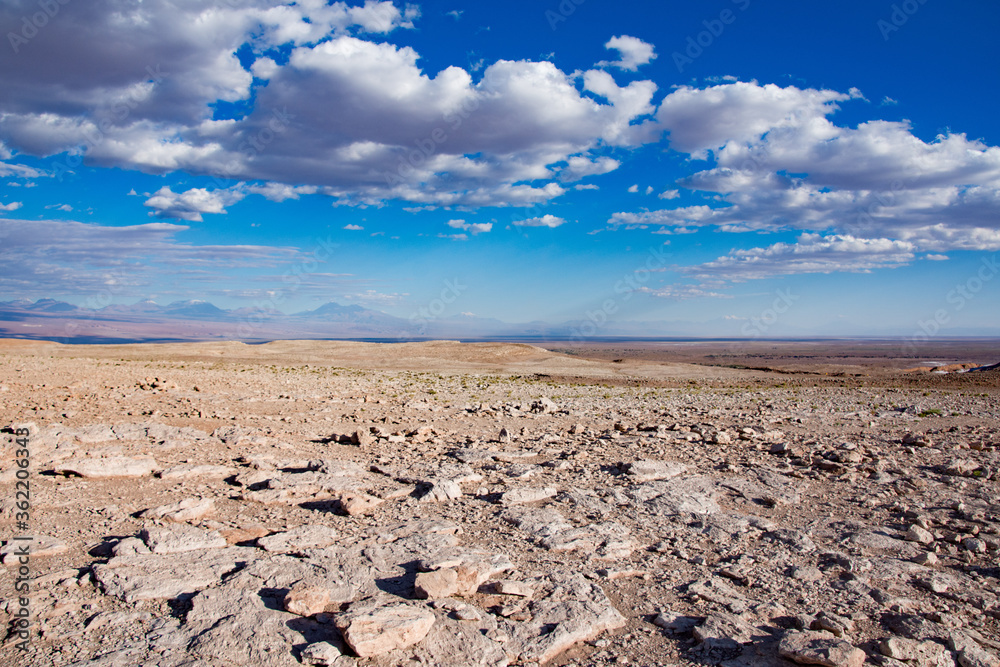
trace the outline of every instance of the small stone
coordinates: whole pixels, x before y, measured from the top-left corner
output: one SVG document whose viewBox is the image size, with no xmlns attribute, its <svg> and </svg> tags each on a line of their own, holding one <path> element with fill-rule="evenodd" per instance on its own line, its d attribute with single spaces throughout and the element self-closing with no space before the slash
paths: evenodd
<svg viewBox="0 0 1000 667">
<path fill-rule="evenodd" d="M 939 560 L 936 554 L 932 552 L 922 552 L 922 553 L 913 558 L 912 562 L 929 567 L 937 564 Z"/>
<path fill-rule="evenodd" d="M 987 550 L 987 545 L 984 540 L 976 538 L 966 538 L 962 540 L 962 545 L 969 551 L 976 554 L 984 554 Z"/>
<path fill-rule="evenodd" d="M 450 597 L 456 594 L 458 590 L 458 574 L 454 569 L 446 568 L 430 572 L 422 572 L 417 574 L 414 586 L 414 593 L 417 598 L 424 599 L 438 599 Z"/>
<path fill-rule="evenodd" d="M 558 411 L 558 405 L 546 397 L 542 397 L 541 399 L 534 401 L 531 405 L 531 412 L 536 413 L 547 414 Z"/>
<path fill-rule="evenodd" d="M 800 581 L 813 582 L 823 580 L 823 573 L 817 568 L 813 566 L 797 566 L 792 569 L 790 576 L 794 579 Z"/>
<path fill-rule="evenodd" d="M 823 667 L 861 667 L 865 662 L 866 654 L 860 649 L 843 640 L 834 638 L 822 633 L 812 632 L 788 633 L 781 641 L 778 648 L 779 655 L 800 664 L 809 665 L 819 665 Z"/>
<path fill-rule="evenodd" d="M 214 511 L 215 507 L 213 498 L 189 498 L 176 502 L 146 510 L 140 514 L 140 518 L 153 519 L 160 519 L 171 522 L 182 523 L 201 519 Z"/>
<path fill-rule="evenodd" d="M 352 516 L 368 514 L 372 513 L 385 500 L 360 492 L 348 491 L 340 494 L 338 498 L 340 509 L 347 514 Z"/>
<path fill-rule="evenodd" d="M 301 657 L 304 664 L 316 667 L 334 667 L 340 663 L 347 665 L 353 662 L 344 657 L 339 648 L 328 642 L 316 642 L 305 647 L 301 653 Z"/>
<path fill-rule="evenodd" d="M 517 596 L 527 598 L 531 598 L 534 593 L 534 587 L 527 582 L 511 580 L 501 580 L 494 583 L 494 590 L 497 594 Z"/>
<path fill-rule="evenodd" d="M 555 496 L 558 490 L 553 487 L 545 487 L 543 488 L 525 488 L 513 489 L 502 494 L 502 503 L 505 505 L 515 505 L 535 502 Z"/>
<path fill-rule="evenodd" d="M 312 616 L 324 611 L 330 600 L 330 591 L 325 588 L 307 585 L 303 582 L 297 582 L 285 597 L 283 605 L 286 611 L 302 616 Z"/>
<path fill-rule="evenodd" d="M 912 524 L 904 535 L 904 538 L 909 541 L 926 545 L 934 542 L 934 536 L 930 532 L 916 524 Z"/>
<path fill-rule="evenodd" d="M 419 500 L 421 502 L 443 502 L 458 499 L 462 497 L 463 493 L 459 484 L 453 480 L 447 479 L 441 479 L 433 482 L 430 488 Z"/>
<path fill-rule="evenodd" d="M 376 440 L 375 436 L 367 429 L 365 430 L 356 430 L 351 437 L 351 442 L 356 445 L 363 448 L 368 448 L 375 444 Z"/>
<path fill-rule="evenodd" d="M 840 639 L 854 630 L 854 624 L 852 620 L 838 615 L 824 612 L 820 612 L 815 619 L 810 625 L 810 629 L 829 632 Z"/>
<path fill-rule="evenodd" d="M 686 472 L 688 467 L 683 463 L 652 460 L 640 460 L 626 464 L 625 469 L 626 474 L 635 481 L 639 483 L 670 479 Z"/>
<path fill-rule="evenodd" d="M 406 648 L 422 641 L 435 623 L 435 615 L 428 609 L 401 603 L 382 604 L 368 601 L 352 604 L 348 612 L 337 617 L 336 622 L 346 642 L 355 653 L 362 658 L 378 656 L 396 649 Z"/>
</svg>

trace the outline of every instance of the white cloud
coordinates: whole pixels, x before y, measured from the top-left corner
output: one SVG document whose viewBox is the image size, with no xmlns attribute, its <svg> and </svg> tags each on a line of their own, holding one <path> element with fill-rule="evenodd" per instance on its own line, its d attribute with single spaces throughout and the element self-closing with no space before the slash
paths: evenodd
<svg viewBox="0 0 1000 667">
<path fill-rule="evenodd" d="M 672 190 L 667 190 L 659 194 L 658 197 L 660 199 L 670 200 L 678 198 L 680 195 L 679 190 L 671 189 Z"/>
<path fill-rule="evenodd" d="M 947 255 L 939 254 L 926 254 L 923 259 L 933 261 L 946 261 L 950 259 Z"/>
<path fill-rule="evenodd" d="M 8 204 L 0 204 L 0 211 L 7 212 L 15 211 L 23 206 L 23 202 L 12 202 Z"/>
<path fill-rule="evenodd" d="M 702 298 L 714 298 L 729 299 L 733 298 L 731 295 L 716 291 L 701 285 L 678 284 L 656 288 L 640 287 L 636 291 L 648 294 L 655 297 L 677 301 Z"/>
<path fill-rule="evenodd" d="M 578 184 L 574 186 L 573 190 L 598 190 L 601 188 L 595 184 Z"/>
<path fill-rule="evenodd" d="M 454 229 L 459 229 L 468 232 L 474 236 L 482 233 L 486 233 L 492 231 L 493 223 L 468 223 L 464 220 L 455 219 L 447 222 L 448 226 Z"/>
<path fill-rule="evenodd" d="M 637 38 L 626 35 L 613 37 L 605 44 L 605 48 L 617 50 L 619 54 L 619 60 L 614 62 L 602 61 L 596 66 L 611 66 L 627 71 L 637 71 L 639 66 L 646 64 L 657 57 L 654 51 L 654 46 Z"/>
<path fill-rule="evenodd" d="M 872 121 L 841 128 L 827 117 L 836 111 L 838 102 L 864 99 L 856 89 L 843 93 L 740 82 L 700 89 L 684 86 L 667 95 L 655 116 L 669 134 L 671 147 L 716 164 L 679 182 L 686 187 L 711 194 L 715 203 L 651 211 L 615 213 L 608 222 L 612 228 L 630 225 L 713 226 L 724 231 L 806 230 L 866 238 L 886 238 L 912 243 L 916 250 L 941 252 L 951 249 L 1000 249 L 1000 149 L 955 133 L 924 141 L 914 135 L 907 123 Z"/>
<path fill-rule="evenodd" d="M 638 184 L 634 184 L 628 188 L 626 192 L 633 193 L 637 193 L 639 188 Z"/>
<path fill-rule="evenodd" d="M 527 219 L 514 221 L 513 224 L 517 226 L 530 227 L 542 227 L 555 228 L 567 223 L 565 219 L 549 214 L 547 214 L 540 217 L 536 217 Z"/>
<path fill-rule="evenodd" d="M 682 273 L 704 280 L 736 282 L 782 275 L 845 272 L 867 272 L 882 268 L 894 268 L 908 264 L 914 259 L 914 245 L 906 242 L 887 239 L 867 239 L 844 235 L 824 236 L 806 233 L 801 235 L 796 243 L 778 243 L 762 248 L 737 249 L 722 257 L 706 263 L 680 269 Z"/>
<path fill-rule="evenodd" d="M 557 184 L 617 169 L 618 161 L 600 154 L 610 146 L 631 146 L 650 140 L 656 129 L 651 122 L 637 122 L 653 112 L 654 83 L 640 80 L 619 87 L 606 71 L 585 72 L 585 88 L 603 99 L 581 92 L 574 78 L 548 62 L 500 61 L 489 64 L 475 83 L 467 70 L 453 66 L 432 74 L 418 67 L 419 54 L 411 48 L 365 37 L 415 25 L 417 8 L 370 0 L 360 7 L 315 0 L 280 5 L 266 0 L 244 0 L 206 5 L 198 0 L 96 0 L 61 6 L 60 17 L 30 42 L 31 57 L 20 58 L 17 67 L 0 67 L 0 87 L 7 93 L 0 103 L 0 138 L 9 154 L 51 155 L 67 152 L 82 155 L 86 164 L 132 168 L 158 174 L 180 171 L 235 180 L 312 186 L 346 204 L 376 204 L 389 198 L 433 206 L 515 206 L 545 202 L 566 192 Z M 213 121 L 216 102 L 254 101 L 245 116 Z M 20 16 L 10 4 L 0 7 L 0 18 L 16 24 Z M 93 33 L 116 45 L 114 52 L 92 48 Z M 235 54 L 248 47 L 256 58 L 247 71 Z M 0 162 L 0 173 L 34 174 Z M 268 84 L 252 89 L 255 76 Z M 272 54 L 287 51 L 287 62 Z"/>
<path fill-rule="evenodd" d="M 563 169 L 558 173 L 561 180 L 570 182 L 578 180 L 588 176 L 608 173 L 616 169 L 620 166 L 620 162 L 614 159 L 605 157 L 601 157 L 593 159 L 582 156 L 570 156 L 567 162 L 567 167 Z"/>
<path fill-rule="evenodd" d="M 758 140 L 764 134 L 777 128 L 803 125 L 824 117 L 837 108 L 835 102 L 851 99 L 849 95 L 827 90 L 803 90 L 793 87 L 783 88 L 773 84 L 760 86 L 755 83 L 738 82 L 701 89 L 682 86 L 667 96 L 661 104 L 656 114 L 658 121 L 669 133 L 670 144 L 673 149 L 701 157 L 724 146 Z"/>
<path fill-rule="evenodd" d="M 221 214 L 226 213 L 225 207 L 240 201 L 245 197 L 245 192 L 241 188 L 225 189 L 210 191 L 204 188 L 194 188 L 181 193 L 174 193 L 169 186 L 164 186 L 144 202 L 144 206 L 152 208 L 151 216 L 167 219 L 177 219 L 200 222 L 204 213 Z"/>
<path fill-rule="evenodd" d="M 652 194 L 652 193 L 654 190 L 655 189 L 651 186 L 647 186 L 645 193 L 647 195 Z"/>
<path fill-rule="evenodd" d="M 302 195 L 309 195 L 317 193 L 320 189 L 315 186 L 293 186 L 281 183 L 269 182 L 262 184 L 251 185 L 246 188 L 247 192 L 259 194 L 271 201 L 278 202 L 282 202 L 290 199 L 297 200 Z"/>
<path fill-rule="evenodd" d="M 364 230 L 364 227 L 356 224 L 348 224 L 343 227 L 344 230 L 355 231 L 359 231 Z"/>
<path fill-rule="evenodd" d="M 350 302 L 381 306 L 391 306 L 401 304 L 409 295 L 409 293 L 382 293 L 373 289 L 369 289 L 359 293 L 349 294 L 344 294 L 344 299 Z"/>
</svg>

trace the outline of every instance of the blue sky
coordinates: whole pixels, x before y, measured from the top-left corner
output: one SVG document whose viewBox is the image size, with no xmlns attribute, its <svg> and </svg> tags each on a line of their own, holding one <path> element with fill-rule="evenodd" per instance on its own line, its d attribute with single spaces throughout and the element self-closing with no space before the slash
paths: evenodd
<svg viewBox="0 0 1000 667">
<path fill-rule="evenodd" d="M 52 297 L 81 305 L 206 299 L 222 307 L 261 307 L 293 312 L 337 300 L 408 317 L 451 289 L 444 317 L 466 313 L 513 322 L 590 320 L 599 332 L 605 321 L 662 321 L 662 336 L 680 322 L 709 336 L 912 333 L 936 318 L 945 332 L 1000 332 L 996 262 L 1000 241 L 1000 123 L 997 119 L 1000 6 L 980 1 L 841 2 L 835 5 L 754 0 L 610 3 L 603 0 L 485 3 L 458 1 L 426 3 L 222 0 L 52 2 L 5 0 L 0 12 L 0 290 L 8 299 Z"/>
</svg>

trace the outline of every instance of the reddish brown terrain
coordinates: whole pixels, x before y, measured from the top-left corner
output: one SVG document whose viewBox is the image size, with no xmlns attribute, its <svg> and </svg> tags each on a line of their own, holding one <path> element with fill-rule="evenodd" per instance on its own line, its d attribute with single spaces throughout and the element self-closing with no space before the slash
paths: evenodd
<svg viewBox="0 0 1000 667">
<path fill-rule="evenodd" d="M 0 650 L 2 665 L 339 665 L 861 665 L 996 665 L 1000 649 L 1000 480 L 1000 371 L 965 371 L 998 362 L 996 341 L 935 341 L 916 356 L 894 352 L 893 342 L 554 343 L 551 350 L 525 344 L 440 342 L 397 344 L 297 341 L 250 345 L 235 342 L 92 346 L 5 340 L 0 342 L 0 407 L 5 428 L 0 461 L 0 608 L 8 631 Z M 26 461 L 29 498 L 18 498 L 18 461 Z M 17 549 L 32 545 L 22 573 Z M 19 613 L 27 619 L 26 641 L 18 632 Z"/>
</svg>

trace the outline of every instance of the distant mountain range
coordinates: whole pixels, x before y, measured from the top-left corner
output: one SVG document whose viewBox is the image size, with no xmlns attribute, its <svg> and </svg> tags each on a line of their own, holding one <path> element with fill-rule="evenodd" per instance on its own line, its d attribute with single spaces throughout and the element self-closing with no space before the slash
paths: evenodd
<svg viewBox="0 0 1000 667">
<path fill-rule="evenodd" d="M 286 314 L 274 309 L 244 308 L 225 310 L 203 300 L 177 301 L 164 306 L 148 299 L 129 305 L 115 304 L 93 310 L 46 298 L 33 301 L 24 299 L 0 302 L 0 337 L 7 337 L 77 343 L 144 342 L 219 340 L 239 340 L 251 342 L 285 339 L 371 339 L 394 340 L 453 339 L 518 339 L 563 340 L 605 338 L 746 338 L 739 321 L 720 319 L 710 322 L 610 322 L 597 327 L 587 319 L 560 323 L 532 322 L 515 324 L 465 314 L 448 317 L 408 320 L 357 305 L 346 305 L 330 302 L 312 310 Z M 847 330 L 846 322 L 826 327 L 821 336 L 852 337 L 858 333 Z M 814 337 L 818 334 L 787 329 L 766 332 L 777 337 Z M 954 336 L 997 336 L 996 331 L 954 330 L 945 333 Z M 908 335 L 906 330 L 881 332 L 877 335 L 891 336 Z"/>
</svg>

